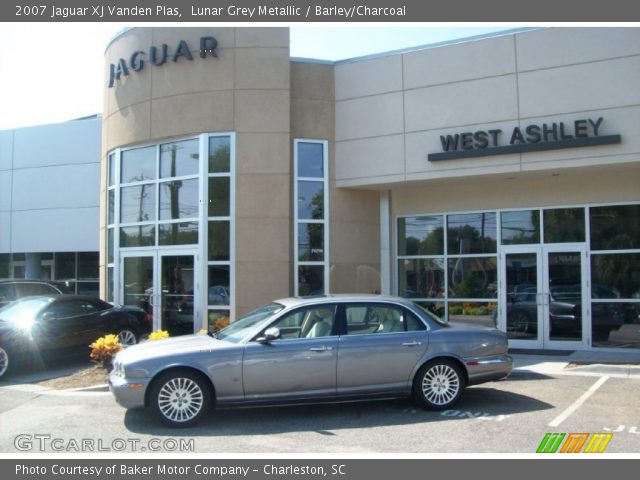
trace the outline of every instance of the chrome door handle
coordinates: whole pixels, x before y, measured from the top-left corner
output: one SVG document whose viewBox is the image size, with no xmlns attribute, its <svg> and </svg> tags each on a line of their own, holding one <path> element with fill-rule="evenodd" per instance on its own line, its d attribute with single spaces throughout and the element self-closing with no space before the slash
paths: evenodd
<svg viewBox="0 0 640 480">
<path fill-rule="evenodd" d="M 416 346 L 421 345 L 421 342 L 415 341 L 415 340 L 411 342 L 406 342 L 402 343 L 402 346 Z"/>
<path fill-rule="evenodd" d="M 313 347 L 309 349 L 312 351 L 320 352 L 324 351 L 328 351 L 332 350 L 332 347 L 322 346 L 320 347 Z"/>
</svg>

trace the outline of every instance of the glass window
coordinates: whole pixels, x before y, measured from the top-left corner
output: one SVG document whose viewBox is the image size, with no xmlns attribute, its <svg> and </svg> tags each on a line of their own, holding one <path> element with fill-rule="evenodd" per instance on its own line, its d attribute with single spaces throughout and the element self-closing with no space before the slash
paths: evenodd
<svg viewBox="0 0 640 480">
<path fill-rule="evenodd" d="M 443 215 L 429 216 L 401 218 L 398 221 L 398 245 L 399 255 L 439 255 L 444 254 Z"/>
<path fill-rule="evenodd" d="M 493 302 L 449 302 L 448 307 L 449 321 L 469 323 L 485 327 L 497 327 L 497 304 Z"/>
<path fill-rule="evenodd" d="M 209 191 L 208 212 L 208 217 L 226 216 L 230 215 L 230 177 L 210 177 L 208 180 Z"/>
<path fill-rule="evenodd" d="M 124 183 L 138 182 L 156 179 L 156 146 L 126 150 L 121 153 L 121 182 Z"/>
<path fill-rule="evenodd" d="M 108 173 L 108 186 L 113 186 L 115 183 L 115 155 L 116 154 L 112 153 L 108 155 L 108 161 L 107 165 Z"/>
<path fill-rule="evenodd" d="M 324 161 L 323 156 L 323 149 L 324 147 L 322 143 L 297 142 L 298 151 L 297 152 L 297 176 L 301 177 L 324 178 L 324 169 L 323 165 Z"/>
<path fill-rule="evenodd" d="M 629 298 L 640 299 L 640 253 L 622 253 L 618 254 L 591 254 L 592 298 Z"/>
<path fill-rule="evenodd" d="M 120 219 L 121 223 L 143 222 L 156 220 L 156 188 L 154 184 L 147 184 L 129 187 L 125 187 L 121 189 L 121 204 Z"/>
<path fill-rule="evenodd" d="M 0 254 L 0 278 L 9 278 L 10 262 L 10 255 L 8 254 Z"/>
<path fill-rule="evenodd" d="M 356 305 L 348 305 L 345 310 L 346 317 L 347 335 L 396 333 L 400 332 L 426 330 L 425 325 L 410 312 L 398 306 L 383 304 L 360 304 Z"/>
<path fill-rule="evenodd" d="M 106 286 L 107 290 L 106 294 L 106 300 L 109 302 L 113 302 L 114 298 L 114 267 L 108 267 L 107 270 L 107 279 Z"/>
<path fill-rule="evenodd" d="M 191 218 L 197 218 L 198 214 L 199 196 L 198 179 L 191 179 L 189 180 L 180 180 L 160 183 L 160 220 Z"/>
<path fill-rule="evenodd" d="M 209 237 L 208 244 L 209 260 L 216 261 L 230 260 L 230 238 L 229 221 L 210 221 L 208 227 L 208 233 Z"/>
<path fill-rule="evenodd" d="M 336 309 L 336 305 L 321 305 L 300 309 L 285 315 L 269 326 L 279 328 L 282 340 L 304 338 L 313 338 L 329 336 L 333 333 L 333 329 Z"/>
<path fill-rule="evenodd" d="M 558 243 L 581 242 L 585 242 L 585 217 L 583 208 L 568 208 L 566 209 L 552 209 L 543 211 L 544 232 L 544 243 Z"/>
<path fill-rule="evenodd" d="M 216 332 L 226 327 L 230 324 L 230 314 L 229 310 L 209 310 L 208 313 L 208 330 L 212 332 Z"/>
<path fill-rule="evenodd" d="M 324 219 L 324 182 L 304 181 L 298 181 L 298 196 L 297 200 L 298 210 L 298 219 Z"/>
<path fill-rule="evenodd" d="M 99 252 L 78 252 L 78 279 L 83 280 L 88 280 L 95 279 L 99 277 Z"/>
<path fill-rule="evenodd" d="M 55 253 L 55 279 L 57 280 L 76 279 L 76 256 L 75 252 L 67 252 L 63 253 Z"/>
<path fill-rule="evenodd" d="M 159 224 L 159 234 L 158 239 L 159 245 L 173 245 L 198 244 L 198 222 L 179 222 L 181 223 Z"/>
<path fill-rule="evenodd" d="M 107 196 L 108 194 L 108 204 L 107 223 L 110 225 L 114 223 L 115 219 L 115 190 L 109 190 Z"/>
<path fill-rule="evenodd" d="M 324 224 L 312 224 L 300 223 L 298 226 L 298 253 L 300 261 L 324 261 Z"/>
<path fill-rule="evenodd" d="M 443 301 L 433 302 L 417 301 L 413 303 L 420 307 L 429 315 L 436 321 L 440 324 L 446 324 L 445 317 L 445 305 Z"/>
<path fill-rule="evenodd" d="M 166 144 L 160 146 L 160 174 L 161 178 L 186 176 L 189 175 L 197 175 L 199 171 L 199 141 L 196 139 Z"/>
<path fill-rule="evenodd" d="M 452 255 L 459 254 L 497 253 L 497 231 L 496 216 L 495 212 L 483 212 L 481 213 L 463 214 L 447 215 L 447 224 L 448 254 Z"/>
<path fill-rule="evenodd" d="M 208 306 L 230 305 L 230 266 L 210 265 L 208 267 Z"/>
<path fill-rule="evenodd" d="M 616 206 L 594 207 L 590 208 L 590 228 L 591 250 L 607 250 L 636 249 L 640 248 L 640 205 L 627 205 L 625 206 Z"/>
<path fill-rule="evenodd" d="M 226 173 L 230 172 L 230 137 L 211 137 L 209 140 L 209 173 Z"/>
<path fill-rule="evenodd" d="M 107 263 L 113 263 L 114 261 L 114 228 L 111 228 L 107 229 Z"/>
<path fill-rule="evenodd" d="M 302 265 L 298 267 L 298 295 L 303 296 L 316 295 L 320 295 L 324 294 L 324 265 Z"/>
<path fill-rule="evenodd" d="M 399 260 L 399 267 L 398 271 L 399 283 L 399 295 L 404 297 L 413 298 L 444 298 L 444 259 L 409 259 L 405 260 Z"/>
<path fill-rule="evenodd" d="M 448 258 L 449 298 L 497 298 L 497 260 L 494 256 L 489 258 L 485 257 L 476 258 L 470 257 L 461 257 L 457 258 Z"/>
<path fill-rule="evenodd" d="M 640 321 L 640 303 L 608 303 L 592 302 L 592 343 L 594 347 L 640 348 L 640 328 L 638 328 Z"/>
<path fill-rule="evenodd" d="M 502 244 L 506 245 L 515 244 L 527 244 L 540 243 L 540 214 L 539 210 L 525 210 L 523 211 L 503 212 L 501 215 L 501 234 Z"/>
<path fill-rule="evenodd" d="M 152 225 L 147 225 L 143 226 L 124 227 L 120 229 L 120 248 L 142 246 L 155 246 L 155 227 Z"/>
</svg>

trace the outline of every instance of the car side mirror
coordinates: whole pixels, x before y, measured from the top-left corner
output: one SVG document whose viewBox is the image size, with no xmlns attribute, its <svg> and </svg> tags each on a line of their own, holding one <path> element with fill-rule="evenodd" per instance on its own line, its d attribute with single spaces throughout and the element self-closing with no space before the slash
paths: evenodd
<svg viewBox="0 0 640 480">
<path fill-rule="evenodd" d="M 57 318 L 54 313 L 50 312 L 45 312 L 42 316 L 42 320 L 45 322 L 55 321 Z"/>
<path fill-rule="evenodd" d="M 268 343 L 274 340 L 280 339 L 281 335 L 280 330 L 276 327 L 271 327 L 266 330 L 265 329 L 264 335 L 260 336 L 255 340 L 259 343 Z"/>
</svg>

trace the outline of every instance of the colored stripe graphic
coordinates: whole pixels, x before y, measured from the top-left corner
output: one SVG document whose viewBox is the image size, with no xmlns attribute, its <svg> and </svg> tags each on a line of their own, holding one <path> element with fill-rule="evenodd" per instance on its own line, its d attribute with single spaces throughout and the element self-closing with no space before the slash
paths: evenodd
<svg viewBox="0 0 640 480">
<path fill-rule="evenodd" d="M 546 433 L 536 451 L 536 453 L 555 453 L 566 435 L 565 433 Z"/>
<path fill-rule="evenodd" d="M 592 437 L 584 451 L 584 453 L 603 453 L 607 446 L 613 436 L 613 433 L 595 433 Z"/>
<path fill-rule="evenodd" d="M 589 437 L 590 433 L 570 433 L 564 443 L 559 453 L 580 453 L 581 450 L 586 441 Z"/>
</svg>

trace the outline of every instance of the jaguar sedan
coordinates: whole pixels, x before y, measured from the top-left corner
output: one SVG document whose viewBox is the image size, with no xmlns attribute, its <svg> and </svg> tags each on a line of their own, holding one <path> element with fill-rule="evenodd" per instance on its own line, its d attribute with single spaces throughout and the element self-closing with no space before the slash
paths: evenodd
<svg viewBox="0 0 640 480">
<path fill-rule="evenodd" d="M 90 344 L 101 336 L 111 333 L 118 335 L 121 343 L 127 345 L 137 343 L 141 336 L 150 333 L 153 319 L 144 311 L 135 307 L 116 307 L 94 297 L 58 294 L 27 297 L 15 301 L 0 309 L 0 380 L 7 378 L 17 366 L 44 365 L 49 358 L 69 355 L 81 352 L 88 356 Z"/>
<path fill-rule="evenodd" d="M 389 398 L 412 395 L 424 407 L 437 410 L 448 409 L 458 401 L 465 387 L 506 377 L 512 369 L 512 360 L 507 354 L 506 334 L 495 329 L 448 324 L 408 300 L 379 296 L 336 296 L 280 299 L 255 310 L 214 335 L 192 335 L 139 344 L 117 353 L 109 380 L 110 390 L 124 408 L 149 407 L 164 424 L 174 427 L 190 426 L 200 421 L 213 405 L 224 407 L 305 402 L 342 401 L 373 398 Z"/>
</svg>

